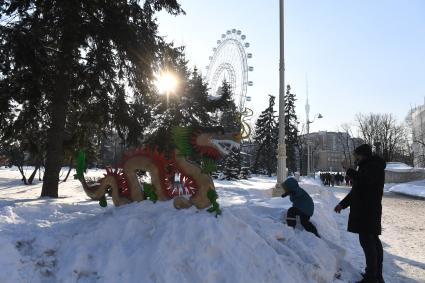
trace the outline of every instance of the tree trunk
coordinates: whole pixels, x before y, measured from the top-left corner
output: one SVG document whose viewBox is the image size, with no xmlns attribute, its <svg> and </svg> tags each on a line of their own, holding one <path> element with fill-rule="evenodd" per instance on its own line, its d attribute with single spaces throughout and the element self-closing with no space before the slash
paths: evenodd
<svg viewBox="0 0 425 283">
<path fill-rule="evenodd" d="M 41 165 L 38 171 L 40 173 L 38 175 L 39 181 L 42 181 L 41 174 Z"/>
<path fill-rule="evenodd" d="M 56 91 L 52 100 L 51 109 L 52 122 L 48 134 L 46 164 L 41 196 L 55 197 L 56 199 L 58 196 L 58 192 L 59 174 L 62 166 L 63 154 L 63 143 L 65 131 L 65 126 L 67 105 L 68 95 L 66 94 L 69 90 L 67 86 L 69 85 L 65 73 L 64 67 L 61 67 L 60 69 L 56 87 Z"/>
<path fill-rule="evenodd" d="M 60 46 L 60 51 L 58 55 L 56 66 L 57 74 L 55 89 L 50 106 L 51 120 L 51 124 L 48 132 L 47 143 L 47 151 L 44 177 L 41 197 L 52 197 L 57 198 L 58 194 L 59 174 L 62 166 L 63 156 L 63 142 L 65 134 L 65 127 L 70 88 L 70 69 L 73 61 L 72 56 L 73 47 L 75 43 L 73 38 L 75 34 L 72 27 L 73 21 L 73 10 L 71 1 L 64 1 L 60 4 L 63 4 L 62 35 Z"/>
<path fill-rule="evenodd" d="M 72 163 L 73 159 L 71 158 L 70 157 L 69 168 L 69 169 L 67 173 L 65 178 L 64 178 L 63 182 L 66 182 L 72 170 Z"/>
<path fill-rule="evenodd" d="M 40 167 L 40 166 L 38 163 L 35 167 L 34 171 L 33 171 L 28 180 L 28 184 L 30 185 L 32 184 L 36 174 Z"/>
<path fill-rule="evenodd" d="M 19 171 L 20 171 L 20 172 L 22 176 L 22 181 L 23 181 L 25 185 L 29 185 L 28 184 L 23 168 L 23 166 L 17 166 Z"/>
</svg>

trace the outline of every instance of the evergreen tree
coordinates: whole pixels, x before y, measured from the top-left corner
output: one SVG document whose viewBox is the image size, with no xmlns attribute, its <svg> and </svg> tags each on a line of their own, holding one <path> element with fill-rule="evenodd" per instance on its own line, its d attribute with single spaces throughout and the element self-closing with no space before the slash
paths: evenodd
<svg viewBox="0 0 425 283">
<path fill-rule="evenodd" d="M 295 109 L 295 103 L 296 99 L 295 94 L 291 93 L 291 88 L 288 84 L 285 96 L 285 135 L 286 141 L 287 161 L 287 165 L 289 173 L 295 173 L 297 170 L 297 158 L 298 136 L 298 120 Z"/>
<path fill-rule="evenodd" d="M 226 81 L 223 81 L 222 85 L 219 91 L 220 99 L 215 100 L 215 104 L 220 105 L 220 110 L 216 115 L 220 117 L 219 120 L 219 124 L 225 132 L 239 132 L 241 129 L 240 121 L 238 121 L 238 114 L 235 103 L 232 98 L 232 93 L 230 84 Z M 240 153 L 240 149 L 237 150 L 235 149 L 222 159 L 218 163 L 217 169 L 223 174 L 226 179 L 230 180 L 239 179 L 239 175 L 241 167 L 242 161 Z M 222 100 L 221 102 L 218 100 Z"/>
<path fill-rule="evenodd" d="M 276 113 L 274 109 L 275 101 L 275 97 L 270 95 L 269 98 L 269 105 L 261 114 L 256 122 L 255 131 L 254 142 L 257 148 L 257 150 L 254 165 L 254 172 L 259 173 L 265 172 L 270 176 L 276 172 L 277 160 L 278 131 L 278 125 Z"/>
<path fill-rule="evenodd" d="M 250 178 L 250 171 L 249 167 L 241 167 L 240 173 L 239 177 L 242 179 L 246 179 Z"/>
<path fill-rule="evenodd" d="M 168 97 L 165 95 L 158 95 L 153 114 L 154 114 L 153 121 L 149 127 L 150 136 L 147 138 L 147 142 L 155 145 L 163 150 L 170 151 L 172 148 L 171 132 L 173 127 L 177 126 L 198 128 L 203 127 L 213 127 L 220 126 L 220 122 L 218 113 L 224 111 L 232 101 L 227 95 L 227 93 L 218 99 L 211 99 L 208 94 L 208 87 L 196 68 L 191 73 L 188 68 L 183 48 L 178 48 L 168 53 L 168 57 L 163 68 L 168 70 L 177 76 L 178 86 Z"/>
<path fill-rule="evenodd" d="M 47 128 L 45 174 L 41 196 L 58 197 L 59 172 L 62 166 L 64 157 L 64 143 L 68 138 L 67 131 L 71 132 L 70 128 L 78 125 L 69 125 L 72 105 L 81 108 L 82 115 L 86 115 L 103 130 L 116 124 L 118 132 L 123 138 L 135 141 L 144 123 L 136 119 L 141 117 L 136 110 L 142 106 L 143 119 L 148 116 L 150 109 L 143 109 L 143 100 L 154 94 L 152 82 L 155 65 L 163 43 L 157 35 L 157 26 L 154 13 L 164 9 L 171 14 L 178 14 L 182 12 L 176 0 L 118 1 L 79 1 L 75 0 L 59 1 L 13 0 L 15 1 L 0 1 L 0 72 L 0 126 L 7 125 L 22 113 L 30 113 L 23 118 L 28 122 L 39 113 L 45 119 L 36 121 Z M 129 96 L 136 97 L 129 103 Z"/>
<path fill-rule="evenodd" d="M 232 150 L 228 155 L 224 157 L 223 161 L 220 164 L 220 168 L 223 174 L 224 179 L 229 180 L 235 180 L 239 179 L 240 175 L 241 167 L 241 159 L 240 150 Z"/>
<path fill-rule="evenodd" d="M 236 106 L 232 98 L 232 94 L 231 85 L 227 81 L 223 81 L 222 85 L 219 91 L 222 102 L 222 106 L 220 109 L 220 125 L 225 132 L 239 132 L 241 129 L 241 125 L 239 119 L 239 114 L 237 110 Z M 219 99 L 215 102 L 218 103 Z"/>
</svg>

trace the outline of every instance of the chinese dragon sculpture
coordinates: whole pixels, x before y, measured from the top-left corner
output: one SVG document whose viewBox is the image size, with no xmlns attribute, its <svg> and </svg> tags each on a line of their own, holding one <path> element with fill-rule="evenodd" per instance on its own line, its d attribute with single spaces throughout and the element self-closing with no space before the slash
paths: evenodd
<svg viewBox="0 0 425 283">
<path fill-rule="evenodd" d="M 172 137 L 175 148 L 168 157 L 163 153 L 152 147 L 140 147 L 126 152 L 120 165 L 115 169 L 107 168 L 103 178 L 93 181 L 86 180 L 83 173 L 84 169 L 77 164 L 77 177 L 81 183 L 86 194 L 92 199 L 106 202 L 105 195 L 109 193 L 115 206 L 142 201 L 146 199 L 163 201 L 174 199 L 174 206 L 179 209 L 194 206 L 201 209 L 217 205 L 215 201 L 217 197 L 213 181 L 209 173 L 215 170 L 215 162 L 235 148 L 238 148 L 241 136 L 240 132 L 230 133 L 224 133 L 221 128 L 199 129 L 178 127 L 173 129 Z M 151 183 L 139 182 L 138 172 L 147 172 L 150 176 Z M 200 165 L 191 160 L 195 155 L 200 161 Z"/>
</svg>

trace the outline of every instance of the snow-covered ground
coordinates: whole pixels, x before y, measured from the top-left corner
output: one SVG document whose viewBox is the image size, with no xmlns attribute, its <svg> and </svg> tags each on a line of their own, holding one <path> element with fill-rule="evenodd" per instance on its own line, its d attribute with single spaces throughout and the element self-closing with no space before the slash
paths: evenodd
<svg viewBox="0 0 425 283">
<path fill-rule="evenodd" d="M 298 227 L 294 230 L 282 223 L 282 216 L 290 206 L 289 199 L 271 198 L 271 189 L 276 179 L 260 177 L 238 181 L 218 181 L 216 184 L 224 214 L 217 218 L 205 211 L 200 211 L 194 208 L 178 211 L 174 209 L 171 201 L 153 203 L 146 201 L 116 208 L 110 202 L 106 209 L 87 198 L 77 181 L 71 180 L 60 185 L 60 199 L 39 199 L 41 183 L 26 187 L 20 183 L 19 171 L 0 168 L 0 283 L 17 282 L 199 282 L 337 282 L 352 282 L 358 279 L 363 263 L 359 255 L 359 247 L 355 235 L 345 232 L 347 213 L 337 215 L 333 213 L 333 208 L 338 201 L 333 192 L 310 179 L 303 180 L 302 185 L 313 197 L 317 209 L 311 221 L 316 224 L 322 240 Z M 387 282 L 405 282 L 391 280 L 392 276 L 388 273 Z M 91 172 L 99 176 L 103 171 Z"/>
<path fill-rule="evenodd" d="M 385 191 L 388 192 L 392 192 L 407 195 L 421 198 L 425 198 L 425 180 L 421 180 L 419 181 L 415 181 L 407 183 L 395 184 L 386 184 L 385 187 Z"/>
</svg>

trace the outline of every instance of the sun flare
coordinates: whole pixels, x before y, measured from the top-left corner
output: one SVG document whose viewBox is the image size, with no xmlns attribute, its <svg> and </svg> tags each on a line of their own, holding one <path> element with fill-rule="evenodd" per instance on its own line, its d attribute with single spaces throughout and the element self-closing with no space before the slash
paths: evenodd
<svg viewBox="0 0 425 283">
<path fill-rule="evenodd" d="M 176 76 L 172 73 L 168 72 L 164 72 L 157 76 L 157 78 L 155 84 L 159 93 L 164 94 L 174 93 L 176 91 L 178 84 L 178 80 Z"/>
</svg>

